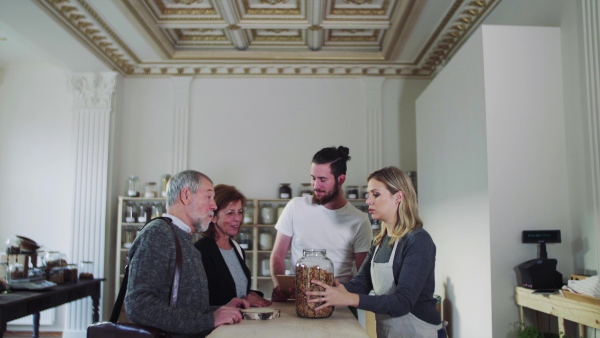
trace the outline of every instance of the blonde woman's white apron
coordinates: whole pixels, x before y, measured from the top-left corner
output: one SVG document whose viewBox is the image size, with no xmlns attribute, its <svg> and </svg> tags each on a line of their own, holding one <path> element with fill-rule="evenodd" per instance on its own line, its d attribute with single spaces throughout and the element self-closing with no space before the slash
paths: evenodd
<svg viewBox="0 0 600 338">
<path fill-rule="evenodd" d="M 408 314 L 400 317 L 392 317 L 386 314 L 375 314 L 376 320 L 376 329 L 378 338 L 388 337 L 401 338 L 433 338 L 438 337 L 438 330 L 444 326 L 440 325 L 434 325 L 421 320 L 409 312 Z M 399 241 L 395 242 L 389 261 L 386 263 L 374 263 L 374 257 L 379 249 L 379 245 L 375 250 L 371 264 L 371 275 L 374 291 L 376 295 L 382 295 L 393 294 L 396 288 L 393 272 L 393 262 Z"/>
</svg>

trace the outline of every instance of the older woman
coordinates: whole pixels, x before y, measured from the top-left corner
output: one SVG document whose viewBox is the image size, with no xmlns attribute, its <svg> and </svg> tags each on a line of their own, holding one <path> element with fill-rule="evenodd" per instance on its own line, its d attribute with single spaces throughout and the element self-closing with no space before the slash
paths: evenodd
<svg viewBox="0 0 600 338">
<path fill-rule="evenodd" d="M 436 301 L 433 295 L 435 284 L 434 275 L 436 247 L 428 232 L 424 230 L 418 211 L 416 194 L 409 177 L 400 169 L 393 167 L 386 167 L 370 174 L 367 179 L 369 196 L 366 202 L 373 219 L 382 221 L 382 230 L 375 238 L 371 249 L 360 270 L 351 281 L 341 284 L 336 280 L 335 286 L 329 286 L 318 281 L 312 282 L 324 287 L 325 291 L 306 292 L 310 296 L 318 296 L 322 298 L 312 298 L 309 302 L 325 302 L 315 310 L 325 307 L 339 305 L 353 306 L 374 312 L 376 316 L 377 337 L 447 337 L 436 306 Z M 373 289 L 376 295 L 367 295 Z"/>
<path fill-rule="evenodd" d="M 233 186 L 220 184 L 215 187 L 215 201 L 217 205 L 212 222 L 206 231 L 202 233 L 203 237 L 194 244 L 202 254 L 202 260 L 208 281 L 209 305 L 224 305 L 234 298 L 242 298 L 247 300 L 250 306 L 259 307 L 271 305 L 270 301 L 264 299 L 261 292 L 250 290 L 250 271 L 246 265 L 246 253 L 233 239 L 240 229 L 244 215 L 244 207 L 247 198 Z"/>
<path fill-rule="evenodd" d="M 243 216 L 243 207 L 246 202 L 246 197 L 233 186 L 220 184 L 215 187 L 215 201 L 217 208 L 214 213 L 213 220 L 208 229 L 202 233 L 203 237 L 194 244 L 201 254 L 208 281 L 209 299 L 210 305 L 217 306 L 226 304 L 233 298 L 242 298 L 247 300 L 251 306 L 256 307 L 269 306 L 271 302 L 263 298 L 263 294 L 257 291 L 250 290 L 251 277 L 250 272 L 245 263 L 245 252 L 233 239 L 240 229 Z"/>
</svg>

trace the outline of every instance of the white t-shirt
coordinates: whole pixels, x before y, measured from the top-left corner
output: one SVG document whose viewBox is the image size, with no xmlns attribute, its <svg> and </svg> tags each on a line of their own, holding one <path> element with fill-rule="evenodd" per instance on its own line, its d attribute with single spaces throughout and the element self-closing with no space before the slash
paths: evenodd
<svg viewBox="0 0 600 338">
<path fill-rule="evenodd" d="M 342 282 L 350 280 L 355 273 L 354 265 L 355 253 L 369 251 L 373 237 L 370 223 L 367 215 L 348 202 L 344 207 L 336 210 L 330 210 L 318 204 L 312 204 L 312 196 L 293 198 L 285 207 L 275 227 L 281 233 L 292 238 L 291 249 L 291 266 L 294 267 L 298 259 L 302 257 L 303 249 L 326 249 L 327 257 L 334 263 L 334 276 Z M 290 272 L 294 273 L 293 267 Z"/>
</svg>

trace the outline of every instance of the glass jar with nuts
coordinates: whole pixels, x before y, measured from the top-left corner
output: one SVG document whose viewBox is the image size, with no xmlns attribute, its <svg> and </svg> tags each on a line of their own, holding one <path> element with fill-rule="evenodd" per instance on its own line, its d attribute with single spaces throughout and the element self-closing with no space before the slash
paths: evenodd
<svg viewBox="0 0 600 338">
<path fill-rule="evenodd" d="M 296 264 L 296 312 L 299 317 L 308 318 L 327 318 L 333 313 L 334 307 L 328 307 L 315 312 L 315 308 L 323 304 L 318 302 L 314 303 L 307 302 L 309 298 L 306 294 L 307 291 L 324 291 L 322 287 L 312 283 L 311 280 L 317 280 L 329 285 L 333 285 L 334 279 L 334 267 L 332 261 L 326 255 L 326 249 L 305 249 L 303 252 L 303 257 L 298 260 Z"/>
</svg>

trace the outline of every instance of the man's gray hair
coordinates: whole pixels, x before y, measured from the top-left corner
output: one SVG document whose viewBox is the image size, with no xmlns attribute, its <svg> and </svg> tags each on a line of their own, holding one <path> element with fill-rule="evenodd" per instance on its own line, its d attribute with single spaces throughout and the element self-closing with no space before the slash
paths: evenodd
<svg viewBox="0 0 600 338">
<path fill-rule="evenodd" d="M 168 211 L 170 206 L 175 204 L 183 188 L 188 188 L 192 193 L 196 193 L 196 192 L 200 186 L 200 182 L 203 177 L 205 179 L 212 183 L 212 180 L 206 175 L 200 172 L 193 170 L 186 170 L 176 174 L 169 180 L 167 188 L 166 206 Z"/>
</svg>

